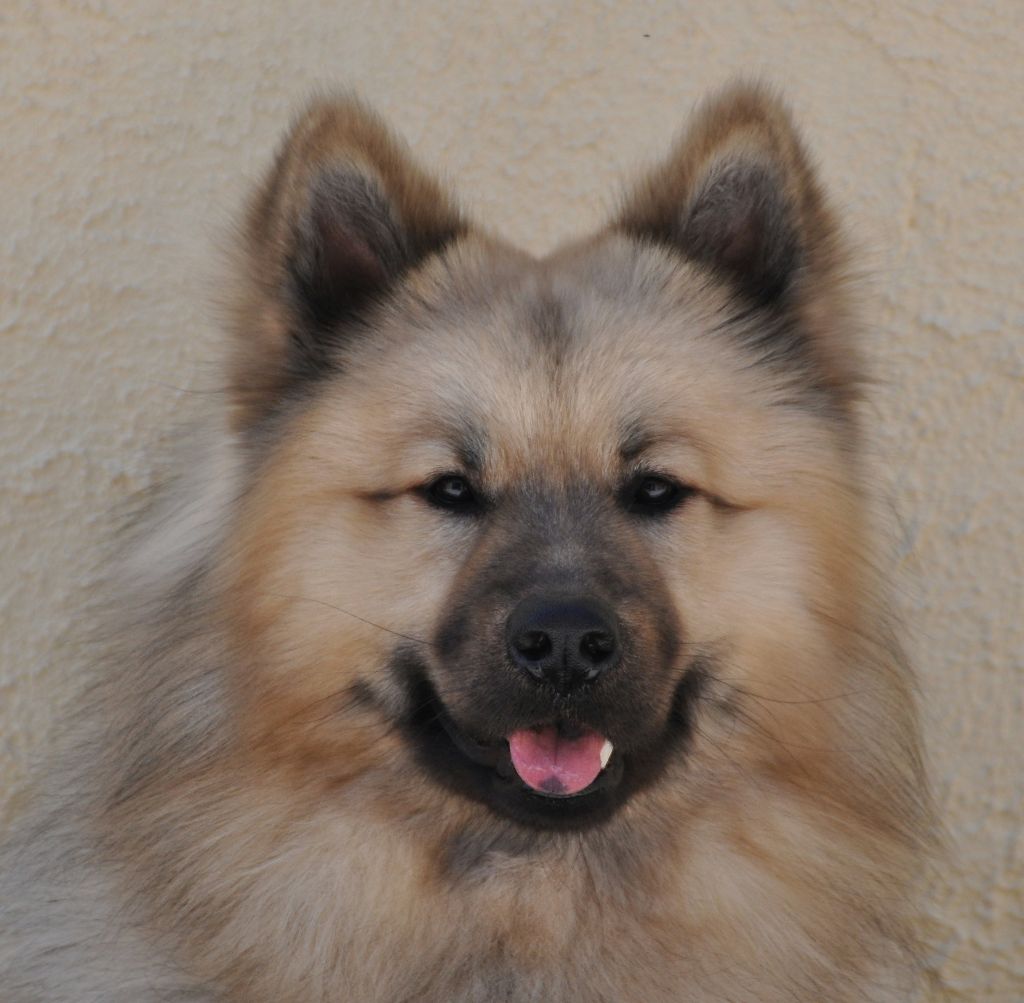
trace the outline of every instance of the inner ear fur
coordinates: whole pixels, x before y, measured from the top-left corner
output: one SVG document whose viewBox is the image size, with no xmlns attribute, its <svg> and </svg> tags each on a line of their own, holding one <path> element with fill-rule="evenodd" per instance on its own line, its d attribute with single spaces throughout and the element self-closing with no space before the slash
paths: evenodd
<svg viewBox="0 0 1024 1003">
<path fill-rule="evenodd" d="M 735 84 L 703 103 L 665 160 L 643 175 L 626 196 L 612 228 L 639 240 L 657 243 L 706 268 L 727 285 L 746 307 L 782 312 L 799 323 L 818 362 L 821 380 L 849 390 L 858 383 L 859 362 L 847 336 L 849 317 L 845 287 L 846 257 L 840 231 L 786 106 L 768 89 L 757 84 Z"/>
<path fill-rule="evenodd" d="M 450 195 L 416 163 L 403 143 L 360 100 L 346 96 L 315 100 L 294 122 L 265 180 L 253 196 L 241 228 L 240 251 L 242 280 L 235 312 L 231 378 L 238 422 L 244 426 L 257 420 L 297 383 L 329 366 L 336 348 L 391 292 L 406 273 L 450 245 L 467 227 Z"/>
</svg>

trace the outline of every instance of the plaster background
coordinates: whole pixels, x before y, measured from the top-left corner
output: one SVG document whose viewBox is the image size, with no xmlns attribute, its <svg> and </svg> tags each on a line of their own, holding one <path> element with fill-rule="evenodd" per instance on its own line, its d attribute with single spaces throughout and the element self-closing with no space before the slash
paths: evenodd
<svg viewBox="0 0 1024 1003">
<path fill-rule="evenodd" d="M 74 637 L 115 506 L 154 477 L 151 444 L 192 407 L 192 389 L 217 385 L 207 365 L 218 349 L 210 295 L 219 239 L 247 184 L 262 168 L 295 106 L 316 84 L 355 84 L 405 134 L 426 161 L 446 169 L 472 211 L 535 251 L 600 222 L 621 176 L 664 148 L 696 98 L 737 72 L 762 74 L 785 91 L 857 240 L 865 248 L 881 449 L 892 476 L 903 580 L 899 599 L 922 675 L 937 790 L 948 821 L 951 861 L 936 878 L 927 914 L 933 965 L 932 1000 L 1005 1001 L 1024 999 L 1024 849 L 1022 845 L 1022 611 L 1024 223 L 1020 159 L 1024 149 L 1024 5 L 1020 1 L 822 2 L 586 3 L 332 2 L 178 5 L 152 0 L 6 1 L 0 9 L 0 710 L 0 821 L 11 819 L 27 786 L 27 762 L 40 751 L 75 670 Z"/>
</svg>

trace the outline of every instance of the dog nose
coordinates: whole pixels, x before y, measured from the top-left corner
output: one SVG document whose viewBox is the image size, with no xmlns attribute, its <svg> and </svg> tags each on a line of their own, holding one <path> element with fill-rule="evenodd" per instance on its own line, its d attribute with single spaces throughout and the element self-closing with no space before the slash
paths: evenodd
<svg viewBox="0 0 1024 1003">
<path fill-rule="evenodd" d="M 592 681 L 618 663 L 620 656 L 620 644 L 614 616 L 603 605 L 592 599 L 580 598 L 535 598 L 524 600 L 515 609 L 507 622 L 507 643 L 511 659 L 535 680 L 549 683 L 565 694 L 583 683 Z"/>
</svg>

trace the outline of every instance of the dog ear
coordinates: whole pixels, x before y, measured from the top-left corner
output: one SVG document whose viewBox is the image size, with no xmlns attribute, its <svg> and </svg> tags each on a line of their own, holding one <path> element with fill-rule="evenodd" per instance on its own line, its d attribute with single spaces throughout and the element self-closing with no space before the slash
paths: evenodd
<svg viewBox="0 0 1024 1003">
<path fill-rule="evenodd" d="M 755 305 L 777 304 L 797 294 L 804 276 L 820 279 L 837 264 L 836 229 L 785 106 L 766 90 L 755 85 L 735 85 L 705 103 L 666 160 L 641 179 L 627 199 L 615 225 L 632 236 L 670 246 L 689 259 L 710 268 Z"/>
<path fill-rule="evenodd" d="M 774 360 L 790 359 L 816 387 L 830 391 L 833 400 L 843 407 L 856 400 L 865 379 L 847 285 L 846 253 L 839 230 L 786 108 L 770 91 L 754 84 L 734 85 L 703 104 L 666 160 L 645 175 L 629 194 L 611 228 L 639 240 L 667 246 L 687 260 L 706 268 L 732 290 L 737 301 L 736 319 L 747 317 L 746 328 L 762 353 Z"/>
<path fill-rule="evenodd" d="M 266 179 L 252 201 L 242 229 L 241 251 L 242 281 L 234 316 L 235 337 L 231 379 L 239 420 L 243 426 L 256 420 L 305 378 L 319 373 L 333 362 L 338 346 L 384 301 L 409 271 L 441 251 L 464 231 L 466 225 L 452 200 L 413 160 L 406 149 L 369 109 L 353 98 L 315 101 L 294 123 Z"/>
</svg>

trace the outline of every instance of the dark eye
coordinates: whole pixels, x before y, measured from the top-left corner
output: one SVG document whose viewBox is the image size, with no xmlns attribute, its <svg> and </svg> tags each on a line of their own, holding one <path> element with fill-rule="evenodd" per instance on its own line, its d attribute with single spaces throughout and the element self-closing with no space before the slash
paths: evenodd
<svg viewBox="0 0 1024 1003">
<path fill-rule="evenodd" d="M 425 490 L 425 496 L 433 506 L 462 514 L 473 514 L 479 511 L 481 507 L 480 501 L 466 477 L 456 474 L 445 474 L 430 483 Z"/>
<path fill-rule="evenodd" d="M 632 514 L 647 516 L 654 516 L 666 513 L 678 505 L 693 493 L 691 489 L 671 479 L 659 475 L 644 474 L 637 477 L 627 485 L 623 494 L 623 506 Z"/>
</svg>

